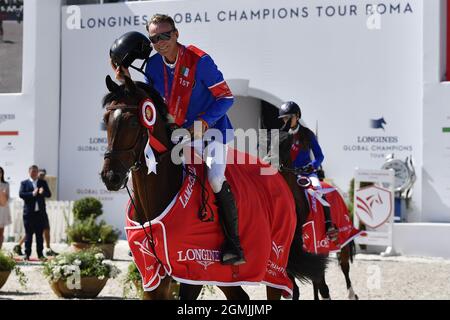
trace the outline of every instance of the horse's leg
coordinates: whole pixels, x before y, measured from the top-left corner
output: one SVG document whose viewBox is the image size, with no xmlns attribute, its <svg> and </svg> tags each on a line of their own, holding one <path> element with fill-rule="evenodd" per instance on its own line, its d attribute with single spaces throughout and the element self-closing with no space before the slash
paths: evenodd
<svg viewBox="0 0 450 320">
<path fill-rule="evenodd" d="M 295 280 L 295 278 L 290 276 L 289 278 L 290 278 L 293 284 L 293 293 L 292 300 L 299 300 L 300 296 L 299 286 L 297 284 Z"/>
<path fill-rule="evenodd" d="M 202 285 L 193 285 L 182 283 L 180 283 L 179 295 L 179 299 L 182 300 L 196 300 L 198 297 L 202 289 Z"/>
<path fill-rule="evenodd" d="M 143 296 L 143 300 L 171 300 L 172 298 L 171 294 L 170 293 L 170 287 L 171 279 L 170 277 L 166 277 L 166 278 L 162 280 L 159 286 L 154 290 L 150 292 L 144 292 Z"/>
<path fill-rule="evenodd" d="M 241 286 L 231 287 L 225 286 L 221 286 L 220 289 L 225 295 L 228 301 L 229 300 L 250 300 L 250 299 L 249 295 L 245 292 Z"/>
<path fill-rule="evenodd" d="M 266 286 L 267 301 L 268 300 L 280 300 L 282 295 L 282 290 L 280 289 L 275 288 L 268 286 Z"/>
<path fill-rule="evenodd" d="M 322 295 L 322 300 L 331 300 L 330 294 L 329 292 L 329 288 L 326 283 L 325 277 L 325 273 L 324 273 L 321 280 L 320 279 L 319 285 L 319 289 L 318 287 L 321 297 Z"/>
<path fill-rule="evenodd" d="M 314 300 L 320 300 L 319 297 L 319 288 L 320 282 L 314 280 L 313 283 L 313 288 Z"/>
<path fill-rule="evenodd" d="M 349 245 L 348 245 L 343 248 L 342 249 L 340 255 L 338 256 L 341 269 L 345 277 L 347 290 L 348 292 L 348 298 L 351 300 L 357 300 L 359 299 L 357 295 L 355 293 L 352 287 L 352 284 L 349 276 L 350 268 L 350 264 L 349 262 L 351 253 L 350 251 L 351 249 Z"/>
</svg>

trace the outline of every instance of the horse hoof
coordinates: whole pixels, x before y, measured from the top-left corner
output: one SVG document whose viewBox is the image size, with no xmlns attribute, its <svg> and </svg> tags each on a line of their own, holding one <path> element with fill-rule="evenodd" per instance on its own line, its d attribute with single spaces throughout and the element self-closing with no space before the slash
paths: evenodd
<svg viewBox="0 0 450 320">
<path fill-rule="evenodd" d="M 351 286 L 348 290 L 348 299 L 351 300 L 359 300 L 358 296 L 355 293 L 352 287 Z"/>
</svg>

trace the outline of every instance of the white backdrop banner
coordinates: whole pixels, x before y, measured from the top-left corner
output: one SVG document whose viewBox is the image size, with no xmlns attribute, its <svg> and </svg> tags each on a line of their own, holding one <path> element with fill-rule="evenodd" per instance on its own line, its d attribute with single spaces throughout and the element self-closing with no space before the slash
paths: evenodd
<svg viewBox="0 0 450 320">
<path fill-rule="evenodd" d="M 398 159 L 410 155 L 420 162 L 421 132 L 411 123 L 421 123 L 422 35 L 422 0 L 380 0 L 375 7 L 370 1 L 356 0 L 342 5 L 330 0 L 279 0 L 231 0 L 224 2 L 197 0 L 193 1 L 177 1 L 126 3 L 62 8 L 62 96 L 60 170 L 60 197 L 65 200 L 74 200 L 84 196 L 94 196 L 103 201 L 108 221 L 123 227 L 126 194 L 107 193 L 99 177 L 106 145 L 106 134 L 99 126 L 103 113 L 100 102 L 106 91 L 104 81 L 106 74 L 113 75 L 109 62 L 109 49 L 113 41 L 123 33 L 134 30 L 144 33 L 146 21 L 155 13 L 166 13 L 174 17 L 180 32 L 179 41 L 184 44 L 194 44 L 211 54 L 227 80 L 240 79 L 247 80 L 251 92 L 260 92 L 283 101 L 294 100 L 301 104 L 304 120 L 312 129 L 319 123 L 319 139 L 325 155 L 324 168 L 326 173 L 343 191 L 347 191 L 355 166 L 380 169 L 386 155 L 393 152 Z M 420 189 L 414 199 L 420 208 Z M 132 73 L 135 80 L 143 79 L 138 74 Z M 422 184 L 418 181 L 416 189 Z"/>
<path fill-rule="evenodd" d="M 6 98 L 10 101 L 5 108 L 3 104 L 0 108 L 0 166 L 5 170 L 5 179 L 10 185 L 10 197 L 18 197 L 18 193 L 20 186 L 20 182 L 28 178 L 28 169 L 31 164 L 29 159 L 33 159 L 34 145 L 34 133 L 35 127 L 33 106 L 29 106 L 22 108 L 17 108 L 17 105 L 20 105 L 20 94 L 11 94 Z"/>
</svg>

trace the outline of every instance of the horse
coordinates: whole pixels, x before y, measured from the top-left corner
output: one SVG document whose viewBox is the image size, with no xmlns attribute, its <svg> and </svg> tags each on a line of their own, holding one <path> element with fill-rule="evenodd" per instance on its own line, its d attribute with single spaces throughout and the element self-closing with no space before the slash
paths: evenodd
<svg viewBox="0 0 450 320">
<path fill-rule="evenodd" d="M 292 162 L 290 156 L 290 151 L 292 144 L 293 136 L 284 131 L 280 131 L 279 144 L 279 157 L 280 171 L 290 187 L 294 195 L 297 207 L 298 214 L 300 217 L 300 225 L 298 228 L 306 223 L 307 217 L 306 213 L 310 211 L 308 201 L 304 190 L 297 181 L 299 172 L 301 175 L 301 170 L 292 168 Z M 348 296 L 349 300 L 358 300 L 358 297 L 355 293 L 349 276 L 350 268 L 350 261 L 352 264 L 355 253 L 355 245 L 353 240 L 340 248 L 340 252 L 337 253 L 338 261 L 345 278 Z M 319 279 L 313 280 L 313 285 L 314 299 L 319 301 L 319 293 L 324 300 L 328 300 L 331 299 L 329 289 L 326 283 L 324 270 Z M 294 291 L 298 292 L 298 286 L 294 283 Z M 298 294 L 294 296 L 297 298 Z"/>
<path fill-rule="evenodd" d="M 150 222 L 155 221 L 176 196 L 185 180 L 183 176 L 186 170 L 182 164 L 177 164 L 171 161 L 170 152 L 174 146 L 171 140 L 173 125 L 164 100 L 152 86 L 139 82 L 134 82 L 129 78 L 125 76 L 125 83 L 119 86 L 107 75 L 106 84 L 109 91 L 103 99 L 102 104 L 106 109 L 103 118 L 107 131 L 108 146 L 104 156 L 103 168 L 100 174 L 103 182 L 108 190 L 117 191 L 127 186 L 128 176 L 131 172 L 134 195 L 130 195 L 130 220 L 139 225 L 145 230 L 144 224 L 150 225 L 150 236 L 145 232 L 150 249 L 143 248 L 148 254 L 158 260 L 159 266 L 163 265 L 157 256 Z M 295 278 L 305 281 L 319 278 L 326 268 L 327 259 L 323 256 L 310 254 L 303 251 L 301 243 L 302 235 L 296 232 L 290 237 L 281 235 L 287 239 L 291 239 L 288 255 L 286 273 L 291 280 Z M 145 292 L 144 299 L 171 299 L 169 289 L 171 280 L 165 274 L 151 290 Z M 202 286 L 196 283 L 190 284 L 181 282 L 179 298 L 185 300 L 196 299 L 200 293 Z M 228 299 L 241 300 L 246 300 L 250 297 L 239 285 L 229 286 L 218 285 Z M 153 142 L 152 149 L 156 150 L 157 164 L 157 173 L 148 175 L 145 150 L 149 140 Z M 148 116 L 142 112 L 142 102 L 150 99 L 156 107 L 151 130 L 143 124 L 143 119 Z M 268 299 L 277 300 L 281 298 L 283 291 L 279 288 L 267 285 L 266 290 Z M 293 216 L 297 219 L 296 213 L 292 212 Z M 286 209 L 286 216 L 290 213 Z"/>
</svg>

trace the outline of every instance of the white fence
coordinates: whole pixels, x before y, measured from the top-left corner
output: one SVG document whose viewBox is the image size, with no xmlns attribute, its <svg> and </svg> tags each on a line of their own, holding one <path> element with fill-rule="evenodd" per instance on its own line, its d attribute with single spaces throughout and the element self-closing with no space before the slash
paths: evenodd
<svg viewBox="0 0 450 320">
<path fill-rule="evenodd" d="M 49 220 L 51 237 L 51 243 L 67 242 L 66 231 L 66 226 L 73 223 L 73 212 L 72 214 L 73 205 L 73 201 L 46 201 L 46 207 Z M 12 219 L 12 224 L 7 226 L 5 229 L 5 240 L 17 242 L 21 237 L 25 235 L 25 232 L 23 224 L 23 200 L 19 199 L 12 199 L 10 202 L 11 215 Z"/>
</svg>

